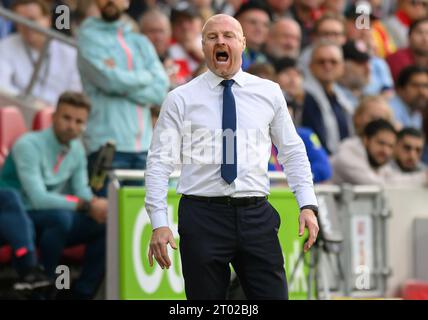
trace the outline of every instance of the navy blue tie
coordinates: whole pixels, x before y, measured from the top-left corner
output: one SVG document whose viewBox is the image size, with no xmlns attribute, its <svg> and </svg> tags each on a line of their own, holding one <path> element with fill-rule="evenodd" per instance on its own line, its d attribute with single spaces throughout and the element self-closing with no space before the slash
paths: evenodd
<svg viewBox="0 0 428 320">
<path fill-rule="evenodd" d="M 224 80 L 220 83 L 224 86 L 223 95 L 223 114 L 222 119 L 223 141 L 223 161 L 221 167 L 221 176 L 229 185 L 237 178 L 237 153 L 236 146 L 237 148 L 236 129 L 236 106 L 234 97 L 232 91 L 232 85 L 234 84 L 234 80 Z"/>
</svg>

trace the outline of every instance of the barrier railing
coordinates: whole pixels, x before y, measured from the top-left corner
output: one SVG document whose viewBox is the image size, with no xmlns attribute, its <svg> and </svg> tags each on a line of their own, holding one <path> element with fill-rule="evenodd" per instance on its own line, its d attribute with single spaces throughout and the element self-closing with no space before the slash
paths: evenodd
<svg viewBox="0 0 428 320">
<path fill-rule="evenodd" d="M 320 208 L 319 222 L 320 230 L 318 241 L 309 254 L 303 255 L 302 250 L 305 239 L 297 237 L 299 209 L 293 195 L 287 188 L 272 188 L 269 200 L 281 215 L 282 221 L 286 221 L 280 228 L 279 237 L 284 253 L 291 299 L 329 299 L 334 296 L 369 297 L 385 297 L 386 284 L 390 269 L 387 264 L 386 233 L 386 223 L 389 212 L 380 188 L 368 186 L 353 186 L 316 185 L 315 188 Z M 144 180 L 144 171 L 117 170 L 110 173 L 109 204 L 107 270 L 107 299 L 185 299 L 179 254 L 170 250 L 173 263 L 173 267 L 166 271 L 159 268 L 149 268 L 147 261 L 147 249 L 151 233 L 150 220 L 144 208 L 145 188 L 127 187 L 121 188 L 121 182 L 125 180 Z M 179 197 L 171 188 L 168 194 L 168 217 L 174 236 L 178 239 L 176 211 L 178 207 Z M 280 172 L 273 172 L 268 175 L 274 182 L 285 182 L 285 175 Z M 180 174 L 177 170 L 171 175 L 171 179 L 178 179 Z"/>
</svg>

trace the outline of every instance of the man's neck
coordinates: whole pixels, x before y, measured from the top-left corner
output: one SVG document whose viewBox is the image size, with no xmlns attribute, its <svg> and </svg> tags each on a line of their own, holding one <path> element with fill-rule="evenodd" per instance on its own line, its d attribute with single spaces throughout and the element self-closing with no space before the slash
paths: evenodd
<svg viewBox="0 0 428 320">
<path fill-rule="evenodd" d="M 427 67 L 428 67 L 428 56 L 426 55 L 420 55 L 414 52 L 413 53 L 415 61 L 415 64 L 420 66 Z"/>
<path fill-rule="evenodd" d="M 333 95 L 334 93 L 333 86 L 334 88 L 334 82 L 329 82 L 327 83 L 321 83 L 321 84 L 323 88 L 326 92 L 329 95 Z"/>
</svg>

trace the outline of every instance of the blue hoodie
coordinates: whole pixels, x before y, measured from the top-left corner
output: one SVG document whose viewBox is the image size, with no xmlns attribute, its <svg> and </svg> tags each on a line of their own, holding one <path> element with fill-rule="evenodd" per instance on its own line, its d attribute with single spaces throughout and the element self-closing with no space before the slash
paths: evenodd
<svg viewBox="0 0 428 320">
<path fill-rule="evenodd" d="M 152 44 L 145 36 L 132 31 L 130 26 L 122 21 L 110 23 L 98 18 L 88 18 L 82 25 L 78 37 L 78 64 L 85 92 L 91 100 L 92 108 L 87 127 L 85 138 L 89 152 L 95 152 L 109 140 L 114 140 L 118 152 L 139 152 L 148 150 L 152 135 L 152 129 L 150 109 L 151 104 L 161 105 L 166 95 L 169 84 L 168 78 Z"/>
</svg>

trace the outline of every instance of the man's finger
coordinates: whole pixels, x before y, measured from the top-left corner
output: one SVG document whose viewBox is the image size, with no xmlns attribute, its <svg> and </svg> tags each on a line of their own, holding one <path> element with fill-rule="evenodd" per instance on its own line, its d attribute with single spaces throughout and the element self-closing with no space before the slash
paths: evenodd
<svg viewBox="0 0 428 320">
<path fill-rule="evenodd" d="M 153 252 L 151 248 L 150 246 L 148 254 L 149 263 L 150 267 L 153 267 Z"/>
<path fill-rule="evenodd" d="M 300 219 L 299 222 L 299 236 L 301 236 L 304 234 L 305 224 L 306 226 L 305 221 L 304 219 Z"/>
<path fill-rule="evenodd" d="M 165 267 L 166 263 L 163 258 L 162 255 L 161 249 L 159 244 L 155 244 L 153 247 L 154 253 L 155 258 L 158 263 L 161 267 L 163 269 Z"/>
<path fill-rule="evenodd" d="M 161 244 L 160 247 L 162 257 L 165 262 L 165 265 L 168 270 L 169 266 L 170 268 L 171 262 L 168 255 L 167 249 L 167 245 L 165 244 Z"/>
<path fill-rule="evenodd" d="M 172 248 L 175 250 L 177 249 L 177 245 L 176 244 L 173 236 L 171 235 L 170 234 L 169 242 Z"/>
</svg>

